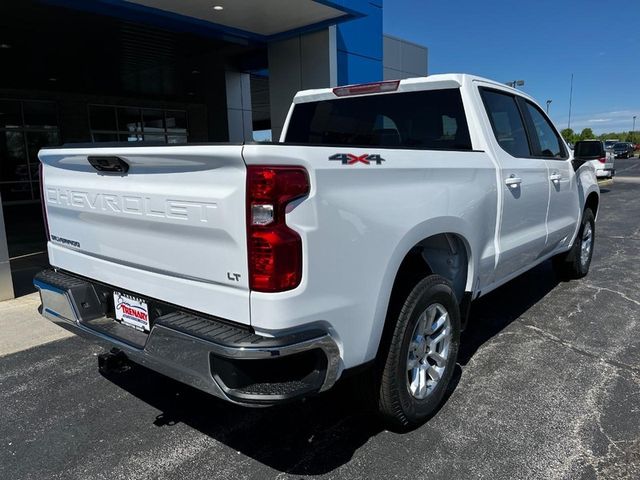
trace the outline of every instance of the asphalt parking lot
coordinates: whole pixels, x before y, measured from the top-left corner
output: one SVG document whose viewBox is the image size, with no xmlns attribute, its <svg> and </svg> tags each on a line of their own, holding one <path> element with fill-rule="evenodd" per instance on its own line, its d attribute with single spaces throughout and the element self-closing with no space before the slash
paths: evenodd
<svg viewBox="0 0 640 480">
<path fill-rule="evenodd" d="M 640 478 L 640 204 L 640 159 L 616 160 L 618 176 L 611 186 L 603 186 L 591 274 L 583 280 L 559 284 L 547 262 L 480 300 L 473 307 L 469 330 L 464 335 L 457 385 L 436 416 L 420 428 L 407 433 L 387 432 L 375 417 L 361 410 L 359 393 L 349 382 L 319 397 L 287 406 L 256 410 L 231 406 L 138 366 L 124 373 L 103 376 L 98 372 L 96 355 L 103 349 L 77 337 L 66 338 L 0 357 L 0 478 L 17 480 L 30 478 L 187 479 L 281 478 L 311 476 L 331 478 L 581 478 Z"/>
</svg>

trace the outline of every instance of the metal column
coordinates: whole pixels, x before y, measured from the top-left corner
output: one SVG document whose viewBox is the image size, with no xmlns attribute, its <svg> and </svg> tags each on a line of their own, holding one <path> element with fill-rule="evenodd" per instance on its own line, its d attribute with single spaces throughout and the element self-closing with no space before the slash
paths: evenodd
<svg viewBox="0 0 640 480">
<path fill-rule="evenodd" d="M 2 199 L 0 194 L 0 301 L 14 298 L 14 294 L 8 248 L 2 205 Z"/>
</svg>

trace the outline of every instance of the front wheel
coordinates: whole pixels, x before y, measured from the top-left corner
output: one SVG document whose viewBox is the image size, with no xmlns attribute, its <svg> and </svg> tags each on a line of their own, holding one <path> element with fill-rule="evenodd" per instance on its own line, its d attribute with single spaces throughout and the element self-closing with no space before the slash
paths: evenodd
<svg viewBox="0 0 640 480">
<path fill-rule="evenodd" d="M 593 212 L 589 209 L 585 209 L 577 236 L 573 246 L 568 252 L 558 255 L 553 259 L 554 267 L 558 275 L 564 279 L 575 279 L 587 276 L 592 258 L 595 241 L 595 218 Z"/>
<path fill-rule="evenodd" d="M 416 285 L 406 299 L 399 313 L 379 381 L 378 406 L 380 413 L 394 425 L 402 428 L 417 425 L 433 414 L 444 397 L 453 376 L 459 347 L 461 326 L 459 307 L 450 282 L 438 275 L 429 275 Z"/>
</svg>

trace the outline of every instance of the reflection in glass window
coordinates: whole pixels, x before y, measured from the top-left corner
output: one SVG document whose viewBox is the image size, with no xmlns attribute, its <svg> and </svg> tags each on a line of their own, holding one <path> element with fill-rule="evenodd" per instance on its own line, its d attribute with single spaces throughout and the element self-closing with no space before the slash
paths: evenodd
<svg viewBox="0 0 640 480">
<path fill-rule="evenodd" d="M 10 181 L 29 181 L 25 147 L 24 132 L 20 131 L 4 131 L 0 136 L 0 157 L 2 160 L 0 164 L 0 177 L 3 182 Z"/>
<path fill-rule="evenodd" d="M 187 127 L 187 123 L 186 112 L 182 111 L 167 111 L 166 116 L 167 130 L 177 131 L 175 130 L 186 132 Z"/>
<path fill-rule="evenodd" d="M 165 129 L 164 114 L 164 110 L 158 110 L 147 109 L 143 110 L 144 128 L 145 133 L 164 133 Z"/>
<path fill-rule="evenodd" d="M 529 157 L 531 154 L 523 121 L 515 99 L 512 95 L 491 90 L 484 90 L 482 95 L 489 118 L 496 138 L 501 148 L 510 154 L 515 157 Z"/>
<path fill-rule="evenodd" d="M 18 128 L 23 127 L 21 107 L 21 102 L 14 100 L 0 100 L 0 128 Z"/>
<path fill-rule="evenodd" d="M 0 100 L 0 191 L 3 203 L 8 204 L 15 202 L 30 202 L 37 201 L 39 197 L 39 168 L 38 152 L 41 148 L 60 144 L 57 122 L 57 110 L 55 102 L 37 101 L 7 100 Z"/>
<path fill-rule="evenodd" d="M 528 102 L 527 103 L 527 108 L 533 122 L 538 140 L 540 149 L 538 154 L 545 157 L 564 158 L 565 156 L 564 150 L 561 145 L 558 135 L 548 121 L 543 115 L 535 106 Z"/>
<path fill-rule="evenodd" d="M 93 133 L 93 141 L 96 142 L 116 142 L 120 139 L 117 133 L 103 133 L 99 132 L 97 133 Z"/>
<path fill-rule="evenodd" d="M 52 130 L 48 131 L 29 131 L 26 133 L 27 155 L 30 173 L 32 181 L 36 181 L 39 176 L 39 166 L 38 151 L 44 147 L 59 144 L 58 134 L 57 130 Z"/>
<path fill-rule="evenodd" d="M 302 103 L 297 104 L 293 111 L 286 137 L 286 142 L 308 144 L 374 146 L 450 150 L 468 150 L 472 148 L 469 132 L 459 89 L 447 89 L 385 94 L 362 97 L 351 97 Z"/>
<path fill-rule="evenodd" d="M 144 137 L 144 142 L 162 143 L 166 143 L 165 135 L 151 134 L 145 134 Z"/>
<path fill-rule="evenodd" d="M 117 131 L 116 111 L 114 107 L 100 106 L 90 106 L 90 125 L 92 130 Z"/>
<path fill-rule="evenodd" d="M 117 109 L 118 121 L 118 131 L 126 131 L 134 133 L 142 132 L 142 121 L 140 111 L 141 110 L 137 108 L 121 107 Z"/>
<path fill-rule="evenodd" d="M 57 116 L 56 105 L 51 102 L 34 101 L 30 102 L 23 102 L 24 123 L 25 127 L 32 128 L 53 129 L 57 129 Z"/>
<path fill-rule="evenodd" d="M 185 135 L 168 135 L 167 138 L 167 142 L 170 144 L 182 144 L 187 143 L 187 136 Z"/>
<path fill-rule="evenodd" d="M 136 142 L 141 141 L 157 143 L 186 143 L 188 135 L 187 126 L 187 115 L 185 111 L 121 106 L 95 105 L 89 105 L 92 142 Z"/>
</svg>

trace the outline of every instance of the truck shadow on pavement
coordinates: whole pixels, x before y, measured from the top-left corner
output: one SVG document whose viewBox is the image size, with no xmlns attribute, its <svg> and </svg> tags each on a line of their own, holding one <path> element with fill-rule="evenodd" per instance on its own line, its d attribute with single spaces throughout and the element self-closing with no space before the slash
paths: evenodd
<svg viewBox="0 0 640 480">
<path fill-rule="evenodd" d="M 546 261 L 476 301 L 472 305 L 468 326 L 462 336 L 458 360 L 461 365 L 466 365 L 475 353 L 482 345 L 520 317 L 528 310 L 537 303 L 559 284 L 550 261 Z"/>
<path fill-rule="evenodd" d="M 153 423 L 160 428 L 169 428 L 179 423 L 185 424 L 238 452 L 279 471 L 295 475 L 315 475 L 327 473 L 349 462 L 357 450 L 371 438 L 384 431 L 385 426 L 372 412 L 362 408 L 367 390 L 360 388 L 357 380 L 349 379 L 338 383 L 332 390 L 316 397 L 275 407 L 251 409 L 233 405 L 134 364 L 124 373 L 107 372 L 102 374 L 110 381 L 162 412 Z M 474 303 L 468 327 L 463 336 L 459 362 L 464 367 L 482 345 L 514 321 L 558 284 L 548 261 Z M 464 373 L 459 366 L 450 394 L 454 391 Z"/>
<path fill-rule="evenodd" d="M 162 412 L 153 422 L 157 427 L 168 428 L 182 422 L 234 450 L 279 471 L 299 475 L 310 475 L 326 473 L 348 462 L 359 448 L 384 428 L 376 416 L 359 408 L 359 399 L 354 395 L 350 382 L 340 382 L 330 391 L 310 399 L 267 408 L 247 408 L 229 404 L 212 396 L 177 382 L 133 363 L 130 370 L 122 373 L 101 373 L 110 381 Z"/>
</svg>

